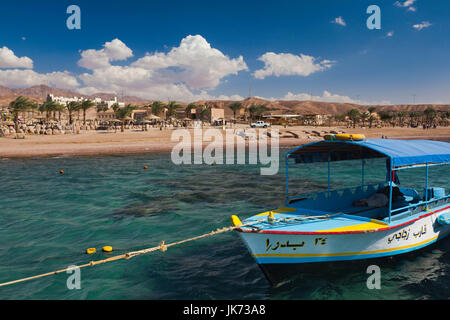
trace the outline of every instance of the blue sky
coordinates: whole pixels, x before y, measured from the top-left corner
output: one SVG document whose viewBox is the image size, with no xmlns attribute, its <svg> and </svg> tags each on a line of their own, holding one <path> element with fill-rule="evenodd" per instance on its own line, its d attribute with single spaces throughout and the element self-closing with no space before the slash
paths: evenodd
<svg viewBox="0 0 450 320">
<path fill-rule="evenodd" d="M 312 96 L 314 100 L 372 103 L 424 103 L 450 103 L 450 2 L 442 0 L 427 1 L 423 0 L 379 1 L 350 0 L 334 1 L 168 1 L 19 1 L 0 3 L 0 49 L 0 84 L 12 87 L 26 87 L 41 82 L 86 93 L 123 91 L 127 94 L 153 99 L 195 100 L 201 98 L 246 98 L 251 84 L 253 96 L 280 99 L 305 99 Z M 66 26 L 66 8 L 73 3 L 81 8 L 81 30 L 68 30 Z M 381 8 L 381 30 L 368 30 L 366 8 L 374 3 Z M 93 50 L 88 58 L 81 62 L 83 52 Z M 346 25 L 333 22 L 338 16 Z M 141 61 L 148 54 L 149 61 Z M 111 50 L 101 51 L 109 46 Z M 185 46 L 180 45 L 184 38 Z"/>
</svg>

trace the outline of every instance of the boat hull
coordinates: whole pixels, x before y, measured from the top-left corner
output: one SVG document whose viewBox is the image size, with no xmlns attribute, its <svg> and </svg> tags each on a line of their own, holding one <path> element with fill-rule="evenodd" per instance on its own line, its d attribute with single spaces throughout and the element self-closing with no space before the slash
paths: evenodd
<svg viewBox="0 0 450 320">
<path fill-rule="evenodd" d="M 366 231 L 330 232 L 278 232 L 274 231 L 240 232 L 241 237 L 255 260 L 269 279 L 273 280 L 278 272 L 285 274 L 284 266 L 292 270 L 294 265 L 301 266 L 300 270 L 312 269 L 319 264 L 335 262 L 356 261 L 389 257 L 415 251 L 428 246 L 447 236 L 450 232 L 450 225 L 441 225 L 436 219 L 442 214 L 450 212 L 450 208 L 446 207 L 432 212 L 426 212 L 418 219 L 396 226 L 375 230 Z"/>
</svg>

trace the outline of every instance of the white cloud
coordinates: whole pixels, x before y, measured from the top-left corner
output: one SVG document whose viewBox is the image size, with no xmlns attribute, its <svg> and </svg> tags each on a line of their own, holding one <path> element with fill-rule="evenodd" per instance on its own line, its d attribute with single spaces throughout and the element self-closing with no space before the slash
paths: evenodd
<svg viewBox="0 0 450 320">
<path fill-rule="evenodd" d="M 92 71 L 88 73 L 83 73 L 78 77 L 85 85 L 77 91 L 87 94 L 98 92 L 120 92 L 125 91 L 127 95 L 133 95 L 148 99 L 192 101 L 204 99 L 215 99 L 216 97 L 209 95 L 205 89 L 215 88 L 224 77 L 237 74 L 240 70 L 248 70 L 242 56 L 234 59 L 229 58 L 220 51 L 214 48 L 200 35 L 190 36 L 183 38 L 178 47 L 174 47 L 167 53 L 150 53 L 127 66 L 114 66 L 109 63 L 114 59 L 125 58 L 130 54 L 116 55 L 107 52 L 108 47 L 105 43 L 105 50 L 87 50 L 82 52 L 82 59 L 78 62 Z M 127 46 L 123 45 L 122 49 Z"/>
<path fill-rule="evenodd" d="M 393 4 L 398 7 L 409 7 L 413 5 L 416 1 L 417 0 L 407 0 L 402 3 L 403 2 L 397 1 Z"/>
<path fill-rule="evenodd" d="M 340 16 L 336 18 L 331 21 L 331 23 L 334 23 L 345 27 L 346 25 L 346 23 L 344 19 Z"/>
<path fill-rule="evenodd" d="M 136 61 L 132 66 L 152 71 L 159 77 L 173 82 L 178 81 L 183 82 L 193 89 L 208 88 L 214 88 L 219 84 L 221 79 L 229 75 L 236 75 L 240 71 L 249 69 L 241 56 L 232 60 L 220 51 L 214 48 L 200 35 L 189 35 L 183 39 L 178 47 L 172 48 L 169 53 L 149 53 L 144 57 Z"/>
<path fill-rule="evenodd" d="M 316 58 L 307 55 L 301 54 L 299 56 L 288 53 L 283 53 L 277 54 L 272 52 L 268 52 L 257 59 L 263 61 L 265 65 L 263 69 L 258 70 L 253 73 L 253 76 L 258 79 L 264 79 L 265 77 L 273 75 L 278 77 L 284 75 L 295 75 L 308 76 L 313 73 L 325 70 L 331 67 L 333 62 L 329 60 L 323 60 L 319 62 L 316 62 Z"/>
<path fill-rule="evenodd" d="M 400 7 L 407 8 L 407 11 L 415 12 L 417 10 L 416 8 L 412 6 L 416 1 L 417 0 L 407 0 L 403 2 L 397 1 L 394 4 L 395 6 Z"/>
<path fill-rule="evenodd" d="M 44 84 L 64 89 L 73 89 L 78 87 L 79 83 L 76 78 L 66 71 L 62 72 L 55 72 L 44 74 L 40 74 L 32 70 L 10 69 L 8 70 L 0 70 L 0 85 L 14 87 L 27 87 Z"/>
<path fill-rule="evenodd" d="M 14 52 L 5 46 L 1 48 L 0 49 L 0 68 L 17 68 L 32 69 L 33 67 L 33 62 L 30 58 L 26 57 L 22 57 L 20 58 L 15 55 Z"/>
<path fill-rule="evenodd" d="M 110 61 L 116 61 L 125 60 L 133 56 L 132 50 L 126 46 L 123 42 L 118 39 L 115 39 L 110 42 L 106 42 L 103 46 L 104 48 L 100 50 L 91 49 L 87 50 L 81 52 L 82 59 L 78 60 L 78 65 L 81 67 L 92 70 L 100 68 L 106 68 L 111 66 Z"/>
<path fill-rule="evenodd" d="M 419 31 L 420 31 L 425 28 L 427 28 L 431 26 L 431 23 L 427 21 L 423 21 L 422 23 L 413 25 L 413 29 L 414 28 Z"/>
<path fill-rule="evenodd" d="M 394 31 L 391 31 L 387 33 L 386 36 L 387 37 L 393 37 L 394 33 Z"/>
<path fill-rule="evenodd" d="M 368 105 L 385 105 L 391 103 L 388 101 L 373 101 L 371 102 L 367 101 L 355 100 L 347 96 L 337 95 L 339 94 L 333 94 L 326 90 L 325 90 L 321 96 L 313 96 L 310 94 L 304 93 L 300 93 L 296 94 L 289 92 L 280 100 L 297 100 L 301 101 L 310 100 L 324 102 L 349 103 L 353 104 Z"/>
</svg>

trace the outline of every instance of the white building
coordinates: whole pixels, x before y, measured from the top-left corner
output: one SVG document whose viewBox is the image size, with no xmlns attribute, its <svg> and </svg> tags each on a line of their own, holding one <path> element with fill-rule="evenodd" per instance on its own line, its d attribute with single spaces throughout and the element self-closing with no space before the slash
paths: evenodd
<svg viewBox="0 0 450 320">
<path fill-rule="evenodd" d="M 50 101 L 56 102 L 65 106 L 69 104 L 71 102 L 82 102 L 87 99 L 86 98 L 78 97 L 72 97 L 54 96 L 53 94 L 49 94 L 48 98 L 49 97 Z M 115 96 L 113 100 L 102 101 L 102 99 L 100 98 L 94 98 L 92 101 L 98 105 L 105 105 L 109 108 L 108 109 L 112 107 L 115 104 L 119 104 L 120 107 L 124 107 L 126 105 L 122 102 L 118 102 L 117 96 L 116 98 Z"/>
</svg>

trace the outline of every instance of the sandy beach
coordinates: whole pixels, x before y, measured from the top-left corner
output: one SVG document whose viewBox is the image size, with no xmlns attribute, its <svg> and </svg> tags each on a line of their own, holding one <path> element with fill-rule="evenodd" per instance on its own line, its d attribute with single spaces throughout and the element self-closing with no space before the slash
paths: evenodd
<svg viewBox="0 0 450 320">
<path fill-rule="evenodd" d="M 23 139 L 16 139 L 12 136 L 0 138 L 0 158 L 45 157 L 83 155 L 89 156 L 97 155 L 135 154 L 157 152 L 170 152 L 178 142 L 171 141 L 173 130 L 166 130 L 152 129 L 148 131 L 107 132 L 103 131 L 86 131 L 79 134 L 61 135 L 28 135 Z M 366 138 L 380 138 L 384 135 L 391 139 L 425 139 L 450 141 L 450 128 L 446 127 L 424 130 L 420 128 L 375 128 L 369 129 L 338 127 L 292 127 L 284 128 L 276 126 L 273 128 L 280 129 L 280 147 L 295 146 L 324 139 L 319 137 L 314 137 L 305 133 L 315 131 L 323 133 L 333 131 L 349 133 L 360 133 L 365 134 Z M 235 128 L 239 130 L 249 127 L 242 125 Z M 203 145 L 210 144 L 206 140 Z M 297 139 L 291 133 L 298 135 Z"/>
</svg>

